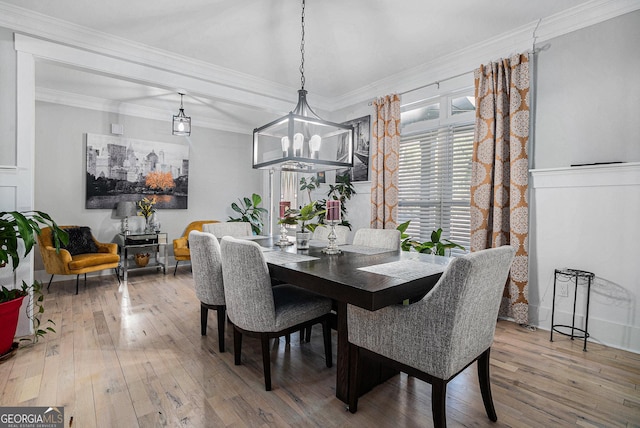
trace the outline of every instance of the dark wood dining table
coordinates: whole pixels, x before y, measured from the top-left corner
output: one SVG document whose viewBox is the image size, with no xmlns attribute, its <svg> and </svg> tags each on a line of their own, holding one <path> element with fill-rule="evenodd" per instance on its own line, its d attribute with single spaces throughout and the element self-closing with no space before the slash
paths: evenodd
<svg viewBox="0 0 640 428">
<path fill-rule="evenodd" d="M 346 403 L 348 398 L 349 378 L 349 355 L 347 321 L 347 305 L 351 304 L 373 311 L 392 305 L 421 298 L 433 288 L 450 260 L 449 258 L 412 252 L 396 251 L 349 246 L 343 246 L 344 251 L 340 254 L 328 255 L 322 252 L 322 246 L 312 246 L 307 250 L 298 250 L 295 245 L 284 247 L 275 246 L 277 238 L 264 238 L 252 237 L 254 241 L 265 248 L 265 257 L 272 278 L 292 284 L 330 298 L 335 302 L 337 339 L 337 364 L 336 397 Z M 373 367 L 358 388 L 360 395 L 395 373 L 382 367 Z M 385 274 L 370 271 L 372 267 L 387 267 Z M 419 267 L 417 271 L 408 274 L 403 266 Z M 419 273 L 422 266 L 414 263 L 419 262 L 429 267 L 424 274 Z M 283 252 L 278 254 L 272 251 Z"/>
</svg>

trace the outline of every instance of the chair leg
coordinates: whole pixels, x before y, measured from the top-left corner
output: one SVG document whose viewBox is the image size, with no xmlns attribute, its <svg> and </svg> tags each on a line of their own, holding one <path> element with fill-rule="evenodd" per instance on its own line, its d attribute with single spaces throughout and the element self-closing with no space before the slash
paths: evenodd
<svg viewBox="0 0 640 428">
<path fill-rule="evenodd" d="M 490 347 L 480 356 L 477 362 L 478 376 L 482 397 L 487 415 L 491 421 L 496 422 L 497 420 L 497 416 L 493 402 L 492 397 L 490 383 L 490 366 L 489 362 L 490 358 Z"/>
<path fill-rule="evenodd" d="M 54 276 L 54 274 L 52 274 L 48 283 L 47 289 L 48 291 L 51 284 L 52 280 Z"/>
<path fill-rule="evenodd" d="M 265 390 L 270 392 L 272 388 L 271 383 L 270 358 L 269 339 L 268 335 L 264 333 L 260 335 L 262 348 L 263 365 L 263 369 L 265 385 Z"/>
<path fill-rule="evenodd" d="M 309 326 L 305 328 L 305 340 L 307 343 L 310 342 L 311 338 L 311 334 L 312 326 Z"/>
<path fill-rule="evenodd" d="M 224 305 L 217 308 L 218 335 L 219 347 L 219 352 L 224 352 L 225 348 L 225 339 L 224 335 L 225 329 L 225 320 L 226 316 L 225 311 L 226 313 Z"/>
<path fill-rule="evenodd" d="M 328 317 L 325 317 L 322 322 L 323 335 L 324 339 L 325 355 L 326 367 L 331 369 L 332 365 L 332 353 L 331 334 L 331 330 Z M 310 331 L 311 327 L 307 327 L 307 331 Z"/>
<path fill-rule="evenodd" d="M 114 269 L 116 276 L 117 279 L 119 284 L 121 284 L 121 282 L 119 272 L 117 267 L 115 268 Z"/>
<path fill-rule="evenodd" d="M 175 277 L 177 270 L 177 266 L 178 268 L 179 261 L 176 261 L 176 264 L 174 270 L 174 274 L 173 274 Z"/>
<path fill-rule="evenodd" d="M 207 325 L 208 313 L 208 307 L 201 303 L 201 336 L 206 336 Z"/>
<path fill-rule="evenodd" d="M 234 364 L 236 365 L 240 365 L 241 363 L 241 352 L 242 340 L 242 336 L 241 331 L 240 333 L 234 325 L 233 329 L 234 333 Z"/>
<path fill-rule="evenodd" d="M 442 428 L 446 427 L 446 396 L 447 382 L 444 380 L 435 378 L 432 383 L 432 414 L 434 426 L 436 428 Z"/>
<path fill-rule="evenodd" d="M 78 295 L 79 289 L 79 273 L 76 278 L 76 293 L 74 294 Z"/>
<path fill-rule="evenodd" d="M 361 374 L 359 356 L 359 347 L 350 343 L 348 346 L 349 362 L 349 370 L 348 377 L 349 381 L 348 394 L 348 409 L 350 413 L 356 413 L 358 404 L 358 393 L 357 388 L 360 381 Z"/>
</svg>

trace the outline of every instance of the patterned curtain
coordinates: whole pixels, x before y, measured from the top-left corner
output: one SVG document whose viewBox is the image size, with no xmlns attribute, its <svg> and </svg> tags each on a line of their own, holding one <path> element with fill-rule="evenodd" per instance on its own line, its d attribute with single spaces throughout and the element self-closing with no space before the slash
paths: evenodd
<svg viewBox="0 0 640 428">
<path fill-rule="evenodd" d="M 397 225 L 398 187 L 399 154 L 400 132 L 400 95 L 392 94 L 376 100 L 373 104 L 376 111 L 373 127 L 371 154 L 371 207 L 372 211 L 371 222 L 371 228 L 382 228 L 395 229 Z"/>
<path fill-rule="evenodd" d="M 529 59 L 526 54 L 519 54 L 507 59 L 481 66 L 475 72 L 476 119 L 474 140 L 471 189 L 471 252 L 508 244 L 516 248 L 516 255 L 511 270 L 509 280 L 504 292 L 500 312 L 501 317 L 513 318 L 517 323 L 528 324 L 528 143 L 529 137 L 530 97 Z"/>
</svg>

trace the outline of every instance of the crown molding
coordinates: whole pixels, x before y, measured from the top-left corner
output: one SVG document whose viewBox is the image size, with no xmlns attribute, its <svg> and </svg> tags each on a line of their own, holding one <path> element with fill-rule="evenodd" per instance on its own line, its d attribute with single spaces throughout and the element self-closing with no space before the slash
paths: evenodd
<svg viewBox="0 0 640 428">
<path fill-rule="evenodd" d="M 481 64 L 515 53 L 533 50 L 534 46 L 551 39 L 640 9 L 640 0 L 592 0 L 546 18 L 522 26 L 511 31 L 448 54 L 437 59 L 406 70 L 372 83 L 333 99 L 329 110 L 334 111 L 372 100 L 376 97 L 391 93 L 403 93 L 433 82 L 468 72 L 470 73 Z"/>
<path fill-rule="evenodd" d="M 126 103 L 95 97 L 43 88 L 36 88 L 36 101 L 68 106 L 78 108 L 129 116 L 138 117 L 165 122 L 170 126 L 170 116 L 176 112 L 169 113 L 165 110 L 151 107 L 144 107 L 136 104 Z M 206 118 L 198 118 L 197 123 L 194 122 L 193 126 L 242 134 L 246 135 L 250 133 L 250 127 L 243 123 L 208 119 Z"/>
<path fill-rule="evenodd" d="M 246 102 L 255 107 L 258 102 L 269 111 L 279 114 L 286 114 L 295 103 L 297 89 L 211 64 L 90 29 L 0 1 L 0 25 L 25 34 L 128 63 L 133 66 L 141 66 L 187 77 L 186 81 L 191 87 L 176 86 L 167 89 L 197 92 L 210 97 L 219 93 L 201 89 L 215 87 L 229 94 L 237 93 L 237 96 L 230 95 L 224 100 L 241 104 Z M 315 108 L 320 111 L 335 111 L 364 102 L 387 93 L 401 93 L 429 83 L 463 73 L 470 72 L 481 64 L 512 53 L 525 51 L 534 47 L 534 30 L 536 44 L 636 10 L 640 9 L 640 0 L 592 0 L 562 12 L 528 24 L 509 32 L 451 53 L 432 61 L 369 84 L 338 97 L 329 98 L 312 93 Z"/>
<path fill-rule="evenodd" d="M 214 84 L 255 96 L 273 98 L 272 105 L 286 103 L 286 107 L 278 107 L 278 114 L 286 114 L 296 105 L 298 88 L 290 87 L 192 58 L 159 49 L 140 43 L 101 32 L 0 1 L 0 25 L 20 33 L 37 37 L 48 41 L 73 47 L 134 64 L 183 75 L 210 84 Z M 313 94 L 314 102 L 317 108 L 325 110 L 330 103 L 324 96 Z M 177 87 L 172 90 L 198 90 L 184 87 Z"/>
<path fill-rule="evenodd" d="M 202 96 L 232 104 L 241 105 L 276 114 L 281 114 L 290 110 L 293 104 L 289 101 L 285 101 L 257 93 L 232 88 L 212 81 L 199 79 L 175 70 L 160 69 L 143 64 L 138 64 L 75 47 L 33 37 L 29 35 L 15 34 L 15 50 L 32 55 L 38 59 L 66 65 L 66 66 L 143 85 L 164 89 L 171 92 L 179 90 L 193 96 Z"/>
</svg>

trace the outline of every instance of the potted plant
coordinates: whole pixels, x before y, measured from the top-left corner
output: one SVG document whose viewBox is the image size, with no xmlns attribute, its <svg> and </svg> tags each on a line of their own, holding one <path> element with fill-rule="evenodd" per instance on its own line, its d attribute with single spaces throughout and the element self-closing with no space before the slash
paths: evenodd
<svg viewBox="0 0 640 428">
<path fill-rule="evenodd" d="M 13 272 L 19 267 L 20 258 L 28 255 L 35 245 L 35 235 L 40 234 L 40 225 L 51 226 L 53 241 L 57 250 L 68 243 L 67 233 L 58 227 L 48 214 L 39 211 L 19 212 L 12 212 L 0 212 L 0 268 L 6 268 L 10 260 Z M 28 286 L 24 281 L 19 288 L 9 289 L 3 285 L 0 288 L 0 356 L 9 353 L 14 349 L 13 340 L 16 331 L 19 315 L 19 310 L 25 297 L 33 293 L 33 309 L 29 317 L 33 323 L 34 329 L 33 343 L 48 331 L 55 331 L 50 326 L 45 329 L 40 328 L 41 323 L 40 316 L 44 311 L 43 303 L 44 297 L 41 291 L 41 286 L 37 281 Z M 21 241 L 25 252 L 21 255 Z"/>
<path fill-rule="evenodd" d="M 444 256 L 448 249 L 449 255 L 454 247 L 465 251 L 464 247 L 447 239 L 442 239 L 442 229 L 440 228 L 431 232 L 431 241 L 420 242 L 413 240 L 409 235 L 405 233 L 409 225 L 410 221 L 405 222 L 396 227 L 401 233 L 401 249 L 404 251 L 409 251 L 413 248 L 417 252 Z"/>
<path fill-rule="evenodd" d="M 228 222 L 250 222 L 252 230 L 255 235 L 260 235 L 264 226 L 262 218 L 263 214 L 267 212 L 266 208 L 258 207 L 262 200 L 260 195 L 254 193 L 251 198 L 244 197 L 243 199 L 239 199 L 240 205 L 234 202 L 231 204 L 231 208 L 240 214 L 240 217 L 236 218 L 230 216 Z"/>
<path fill-rule="evenodd" d="M 296 232 L 297 249 L 308 249 L 309 245 L 308 244 L 312 233 L 318 225 L 318 222 L 312 222 L 312 220 L 320 215 L 325 213 L 325 210 L 319 210 L 317 207 L 317 202 L 313 201 L 298 210 L 297 209 L 287 210 L 285 213 L 285 217 L 279 220 L 278 224 L 299 225 L 301 230 Z"/>
</svg>

